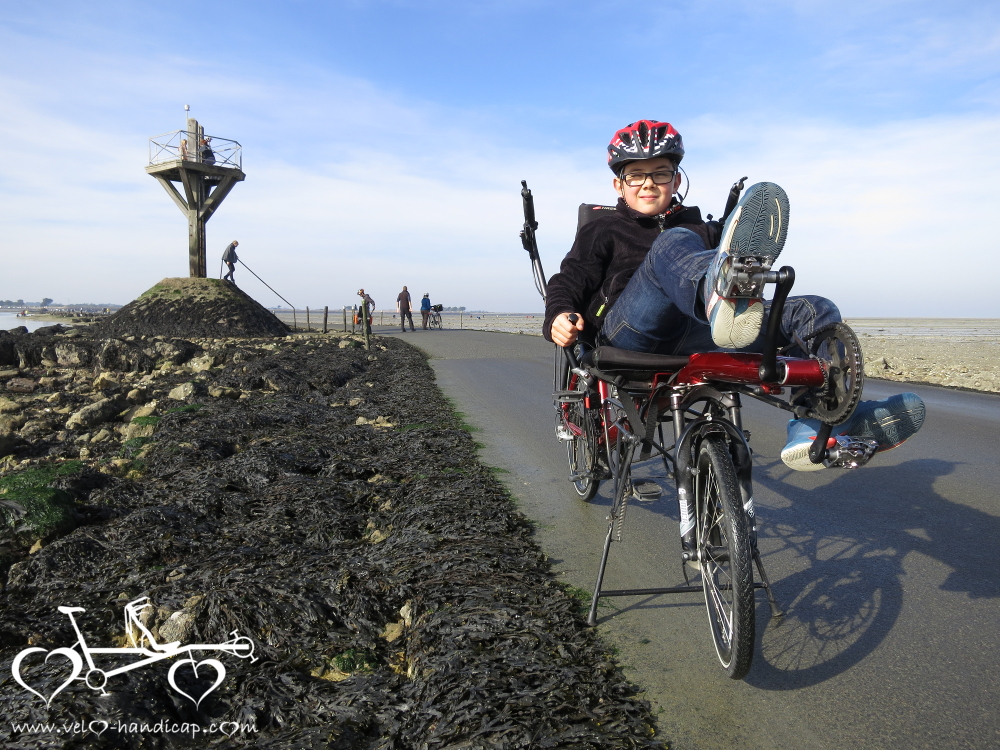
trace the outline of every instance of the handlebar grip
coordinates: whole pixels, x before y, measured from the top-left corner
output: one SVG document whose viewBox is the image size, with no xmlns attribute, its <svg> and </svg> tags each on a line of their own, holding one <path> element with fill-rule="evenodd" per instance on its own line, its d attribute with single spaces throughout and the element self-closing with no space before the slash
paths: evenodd
<svg viewBox="0 0 1000 750">
<path fill-rule="evenodd" d="M 525 222 L 532 230 L 537 229 L 537 222 L 534 213 L 533 197 L 531 192 L 527 185 L 525 180 L 521 181 L 522 186 L 521 195 L 522 199 Z"/>
<path fill-rule="evenodd" d="M 564 351 L 569 362 L 571 369 L 575 369 L 579 367 L 579 362 L 573 351 L 573 343 L 569 346 L 564 348 Z M 568 316 L 568 320 L 574 325 L 579 321 L 579 317 L 576 313 L 572 313 Z"/>
</svg>

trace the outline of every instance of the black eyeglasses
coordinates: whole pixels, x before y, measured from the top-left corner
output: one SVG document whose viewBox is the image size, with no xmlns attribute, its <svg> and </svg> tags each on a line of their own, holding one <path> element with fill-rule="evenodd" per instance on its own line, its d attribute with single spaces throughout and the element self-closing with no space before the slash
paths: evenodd
<svg viewBox="0 0 1000 750">
<path fill-rule="evenodd" d="M 654 184 L 660 185 L 670 183 L 678 172 L 669 170 L 663 170 L 649 173 L 645 172 L 631 172 L 623 175 L 622 178 L 626 185 L 630 187 L 637 187 L 644 184 L 647 177 L 652 178 Z"/>
</svg>

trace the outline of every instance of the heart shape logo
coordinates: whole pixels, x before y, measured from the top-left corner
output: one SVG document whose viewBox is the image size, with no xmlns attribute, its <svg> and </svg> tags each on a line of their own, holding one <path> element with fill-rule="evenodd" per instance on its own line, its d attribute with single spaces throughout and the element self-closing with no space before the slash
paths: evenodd
<svg viewBox="0 0 1000 750">
<path fill-rule="evenodd" d="M 53 656 L 62 656 L 68 659 L 72 666 L 72 671 L 68 678 L 58 686 L 47 700 L 44 695 L 31 687 L 25 682 L 20 673 L 20 667 L 24 658 L 33 653 L 46 653 L 45 649 L 38 647 L 32 647 L 19 652 L 13 661 L 11 667 L 12 675 L 17 683 L 43 700 L 48 707 L 56 696 L 72 683 L 79 675 L 82 670 L 82 659 L 79 653 L 70 648 L 60 648 L 47 652 L 45 663 Z"/>
<path fill-rule="evenodd" d="M 224 665 L 218 660 L 209 658 L 196 663 L 192 659 L 180 661 L 173 664 L 168 672 L 168 682 L 175 691 L 194 702 L 197 709 L 203 700 L 221 684 L 225 678 L 226 672 Z M 216 672 L 215 681 L 197 699 L 178 687 L 175 681 L 175 672 L 183 665 L 190 665 L 193 670 L 195 678 L 199 678 L 198 667 L 212 667 Z"/>
<path fill-rule="evenodd" d="M 88 730 L 95 733 L 99 737 L 109 727 L 109 723 L 104 720 L 91 720 L 88 725 Z M 100 728 L 98 730 L 95 726 Z"/>
<path fill-rule="evenodd" d="M 239 729 L 238 723 L 234 721 L 228 722 L 223 722 L 218 725 L 219 730 L 223 733 L 228 737 L 231 738 L 234 733 Z"/>
</svg>

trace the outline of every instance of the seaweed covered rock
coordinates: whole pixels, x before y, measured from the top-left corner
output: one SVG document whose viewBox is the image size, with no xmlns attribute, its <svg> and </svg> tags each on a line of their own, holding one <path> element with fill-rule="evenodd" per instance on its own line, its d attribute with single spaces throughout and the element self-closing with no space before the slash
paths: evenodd
<svg viewBox="0 0 1000 750">
<path fill-rule="evenodd" d="M 355 748 L 377 750 L 468 748 L 659 748 L 648 704 L 637 697 L 572 598 L 554 577 L 526 522 L 494 475 L 477 461 L 475 444 L 432 383 L 434 376 L 420 352 L 396 339 L 374 338 L 373 351 L 341 346 L 340 336 L 299 336 L 278 342 L 265 339 L 203 340 L 183 367 L 165 361 L 152 373 L 121 372 L 101 380 L 103 400 L 128 392 L 122 412 L 67 436 L 71 449 L 56 431 L 32 443 L 52 447 L 3 474 L 18 501 L 2 507 L 12 545 L 33 511 L 24 488 L 57 499 L 65 525 L 16 555 L 0 597 L 0 695 L 7 719 L 0 727 L 0 746 L 13 748 L 150 747 Z M 230 652 L 199 652 L 196 662 L 181 655 L 112 675 L 100 691 L 77 679 L 46 704 L 72 664 L 45 654 L 74 644 L 77 632 L 59 607 L 80 607 L 75 618 L 90 647 L 141 645 L 152 655 L 179 644 L 253 643 L 254 662 Z M 161 722 L 233 729 L 215 736 L 111 731 L 124 724 Z M 35 397 L 19 396 L 0 404 L 7 414 L 24 414 L 28 423 L 46 424 Z M 66 420 L 96 393 L 77 399 L 67 374 L 63 390 L 42 397 L 47 409 L 67 401 Z M 82 717 L 108 732 L 60 733 Z M 33 694 L 11 678 L 15 659 L 31 648 L 16 669 Z M 179 386 L 192 383 L 182 401 L 169 395 Z"/>
<path fill-rule="evenodd" d="M 233 284 L 217 279 L 187 278 L 166 278 L 122 308 L 109 318 L 95 325 L 95 335 L 113 337 L 162 335 L 185 338 L 200 337 L 248 337 L 283 336 L 289 333 L 289 329 L 271 313 Z"/>
</svg>

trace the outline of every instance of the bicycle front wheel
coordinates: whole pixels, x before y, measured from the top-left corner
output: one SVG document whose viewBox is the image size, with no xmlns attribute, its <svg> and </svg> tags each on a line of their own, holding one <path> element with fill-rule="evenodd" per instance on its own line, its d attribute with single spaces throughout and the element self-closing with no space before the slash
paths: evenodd
<svg viewBox="0 0 1000 750">
<path fill-rule="evenodd" d="M 731 679 L 742 679 L 748 673 L 752 660 L 755 636 L 754 592 L 749 522 L 742 505 L 737 477 L 725 439 L 719 435 L 708 435 L 699 447 L 695 484 L 698 554 L 705 601 L 714 644 L 719 660 Z"/>
</svg>

